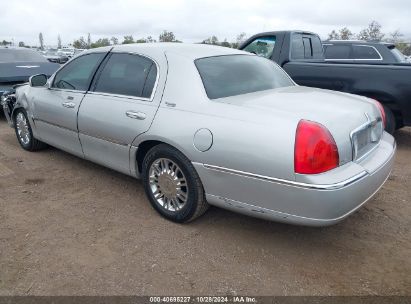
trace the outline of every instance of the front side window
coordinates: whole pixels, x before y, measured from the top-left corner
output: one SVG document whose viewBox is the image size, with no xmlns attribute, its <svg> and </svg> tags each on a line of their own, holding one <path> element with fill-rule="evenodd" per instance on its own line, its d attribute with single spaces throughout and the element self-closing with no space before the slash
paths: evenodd
<svg viewBox="0 0 411 304">
<path fill-rule="evenodd" d="M 56 75 L 53 82 L 52 87 L 62 89 L 76 90 L 83 91 L 87 91 L 89 87 L 92 78 L 99 64 L 106 54 L 102 53 L 92 53 L 77 58 L 70 62 L 59 71 Z"/>
<path fill-rule="evenodd" d="M 109 59 L 98 78 L 94 91 L 98 92 L 115 94 L 139 97 L 148 98 L 151 96 L 157 76 L 157 71 L 156 64 L 151 60 L 142 56 L 130 54 L 119 54 L 113 53 Z"/>
<path fill-rule="evenodd" d="M 261 91 L 283 87 L 293 86 L 294 84 L 285 72 L 277 65 L 270 60 L 256 56 L 248 55 L 229 55 L 227 56 L 220 56 L 197 59 L 195 63 L 203 82 L 207 94 L 210 99 L 215 99 Z"/>
<path fill-rule="evenodd" d="M 374 47 L 370 46 L 362 46 L 354 45 L 353 48 L 353 58 L 356 59 L 370 59 L 377 60 L 382 58 L 380 56 Z"/>
<path fill-rule="evenodd" d="M 261 37 L 257 38 L 254 40 L 243 49 L 245 51 L 256 54 L 256 55 L 267 58 L 271 58 L 275 45 L 276 41 L 276 37 L 274 36 L 270 36 L 266 37 Z"/>
</svg>

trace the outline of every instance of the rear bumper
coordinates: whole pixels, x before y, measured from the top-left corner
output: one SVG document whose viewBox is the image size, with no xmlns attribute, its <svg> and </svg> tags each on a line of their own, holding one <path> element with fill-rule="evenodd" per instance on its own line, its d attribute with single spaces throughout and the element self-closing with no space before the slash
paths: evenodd
<svg viewBox="0 0 411 304">
<path fill-rule="evenodd" d="M 385 133 L 379 147 L 360 163 L 351 163 L 346 165 L 349 171 L 351 166 L 362 170 L 351 177 L 336 181 L 336 176 L 334 170 L 321 174 L 320 179 L 322 183 L 312 183 L 276 180 L 271 178 L 245 174 L 241 173 L 196 163 L 194 165 L 203 183 L 209 203 L 221 207 L 245 214 L 270 220 L 285 222 L 295 224 L 313 226 L 326 226 L 334 224 L 344 219 L 363 205 L 379 190 L 387 179 L 393 166 L 396 147 L 394 139 L 389 135 Z M 326 180 L 334 181 L 329 184 L 323 184 Z"/>
</svg>

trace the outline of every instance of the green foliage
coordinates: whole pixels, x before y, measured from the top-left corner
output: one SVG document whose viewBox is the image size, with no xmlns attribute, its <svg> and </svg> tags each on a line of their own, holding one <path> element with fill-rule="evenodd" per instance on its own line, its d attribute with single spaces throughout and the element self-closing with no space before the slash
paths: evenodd
<svg viewBox="0 0 411 304">
<path fill-rule="evenodd" d="M 0 44 L 1 45 L 3 46 L 12 45 L 12 42 L 10 41 L 3 40 Z"/>
<path fill-rule="evenodd" d="M 135 43 L 134 39 L 132 35 L 127 35 L 129 36 L 124 36 L 124 40 L 123 40 L 122 44 L 130 44 Z"/>
<path fill-rule="evenodd" d="M 349 40 L 353 38 L 354 36 L 354 34 L 346 27 L 344 27 L 339 30 L 339 35 L 341 40 Z"/>
<path fill-rule="evenodd" d="M 372 21 L 368 26 L 368 27 L 360 31 L 360 32 L 357 37 L 358 39 L 363 40 L 367 40 L 376 41 L 378 42 L 382 40 L 385 35 L 386 34 L 383 34 L 381 30 L 382 26 L 376 21 Z"/>
<path fill-rule="evenodd" d="M 176 40 L 175 36 L 173 32 L 164 30 L 159 36 L 159 42 L 179 42 L 181 41 Z"/>
<path fill-rule="evenodd" d="M 110 40 L 111 41 L 113 45 L 117 45 L 118 43 L 118 38 L 113 36 Z"/>
<path fill-rule="evenodd" d="M 332 32 L 328 34 L 328 36 L 327 40 L 340 40 L 340 36 L 339 33 L 334 30 L 332 30 Z"/>
<path fill-rule="evenodd" d="M 82 35 L 79 39 L 74 41 L 73 43 L 73 47 L 76 48 L 80 49 L 84 49 L 88 48 L 88 45 L 83 36 Z"/>
<path fill-rule="evenodd" d="M 91 43 L 90 47 L 93 48 L 103 47 L 106 46 L 110 46 L 110 40 L 107 38 L 101 38 L 96 41 L 97 42 Z"/>
<path fill-rule="evenodd" d="M 212 36 L 208 38 L 202 41 L 204 42 L 201 43 L 206 44 L 219 45 L 219 42 L 217 37 L 216 36 Z"/>
</svg>

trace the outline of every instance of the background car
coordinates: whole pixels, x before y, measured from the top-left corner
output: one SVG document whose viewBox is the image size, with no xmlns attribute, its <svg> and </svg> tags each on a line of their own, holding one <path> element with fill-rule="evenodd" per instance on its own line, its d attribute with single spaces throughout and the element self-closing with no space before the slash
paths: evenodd
<svg viewBox="0 0 411 304">
<path fill-rule="evenodd" d="M 14 85 L 20 84 L 28 82 L 30 76 L 41 73 L 50 76 L 59 68 L 58 64 L 48 62 L 41 54 L 33 50 L 25 48 L 0 48 L 0 97 L 5 92 L 12 90 Z"/>
<path fill-rule="evenodd" d="M 48 61 L 56 63 L 62 64 L 66 63 L 69 59 L 67 56 L 55 49 L 49 49 L 44 52 L 44 56 Z"/>
<path fill-rule="evenodd" d="M 378 100 L 384 107 L 386 115 L 386 131 L 393 134 L 395 130 L 405 126 L 411 126 L 411 88 L 409 79 L 411 79 L 411 65 L 407 63 L 394 63 L 374 64 L 374 60 L 356 61 L 335 60 L 329 61 L 325 59 L 321 39 L 317 34 L 303 31 L 277 31 L 256 34 L 243 43 L 239 48 L 274 61 L 280 65 L 292 78 L 295 82 L 301 85 L 350 93 L 364 96 Z M 370 46 L 358 47 L 361 52 L 375 52 L 374 48 Z M 392 51 L 385 45 L 378 45 L 382 48 L 381 52 L 393 56 Z M 351 44 L 346 48 L 351 49 Z"/>
<path fill-rule="evenodd" d="M 166 218 L 178 222 L 188 222 L 203 214 L 211 204 L 265 219 L 315 226 L 331 225 L 343 219 L 363 205 L 382 186 L 392 169 L 395 146 L 394 138 L 384 131 L 384 110 L 378 102 L 364 97 L 298 86 L 291 79 L 278 65 L 269 60 L 242 51 L 213 46 L 164 43 L 156 44 L 122 45 L 95 49 L 83 53 L 66 64 L 49 79 L 44 75 L 32 76 L 29 84 L 16 89 L 17 101 L 12 111 L 9 123 L 14 126 L 17 138 L 23 150 L 34 151 L 45 147 L 45 143 L 142 180 L 145 191 L 153 207 Z"/>
<path fill-rule="evenodd" d="M 379 64 L 394 64 L 409 63 L 408 58 L 395 47 L 395 44 L 379 42 L 358 41 L 336 40 L 323 41 L 325 61 L 343 61 L 347 63 L 356 63 Z"/>
</svg>

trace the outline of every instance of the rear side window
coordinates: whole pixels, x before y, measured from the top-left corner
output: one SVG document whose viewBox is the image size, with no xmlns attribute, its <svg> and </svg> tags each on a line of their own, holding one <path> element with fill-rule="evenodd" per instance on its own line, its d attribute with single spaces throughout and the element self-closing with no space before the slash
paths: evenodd
<svg viewBox="0 0 411 304">
<path fill-rule="evenodd" d="M 381 59 L 380 55 L 379 54 L 374 47 L 370 46 L 364 46 L 354 45 L 353 48 L 353 53 L 352 57 L 355 59 L 371 59 L 376 60 Z"/>
<path fill-rule="evenodd" d="M 291 58 L 295 60 L 304 59 L 305 59 L 305 47 L 303 43 L 302 35 L 298 34 L 293 34 L 291 40 Z"/>
<path fill-rule="evenodd" d="M 312 59 L 323 59 L 323 50 L 321 41 L 319 37 L 315 35 L 304 34 L 293 34 L 291 38 L 291 57 L 293 60 Z"/>
<path fill-rule="evenodd" d="M 110 57 L 99 75 L 94 91 L 98 92 L 139 97 L 150 98 L 153 90 L 157 75 L 157 69 L 155 63 L 151 60 L 142 56 L 131 54 L 120 54 L 114 53 Z"/>
<path fill-rule="evenodd" d="M 276 41 L 276 37 L 274 36 L 269 36 L 267 37 L 261 37 L 257 38 L 247 45 L 243 50 L 266 58 L 271 58 L 275 45 Z"/>
<path fill-rule="evenodd" d="M 350 57 L 351 47 L 348 45 L 327 45 L 324 52 L 326 60 L 327 59 L 350 59 Z"/>
<path fill-rule="evenodd" d="M 89 87 L 92 78 L 99 64 L 104 57 L 106 53 L 95 53 L 91 54 L 88 54 L 74 59 L 61 69 L 56 75 L 54 79 L 52 87 L 62 89 L 76 90 L 83 91 L 87 91 Z"/>
<path fill-rule="evenodd" d="M 283 70 L 270 60 L 258 56 L 246 55 L 229 55 L 227 56 L 220 56 L 197 59 L 195 63 L 203 82 L 207 94 L 210 99 L 214 99 L 244 94 L 294 85 L 294 84 Z"/>
</svg>

